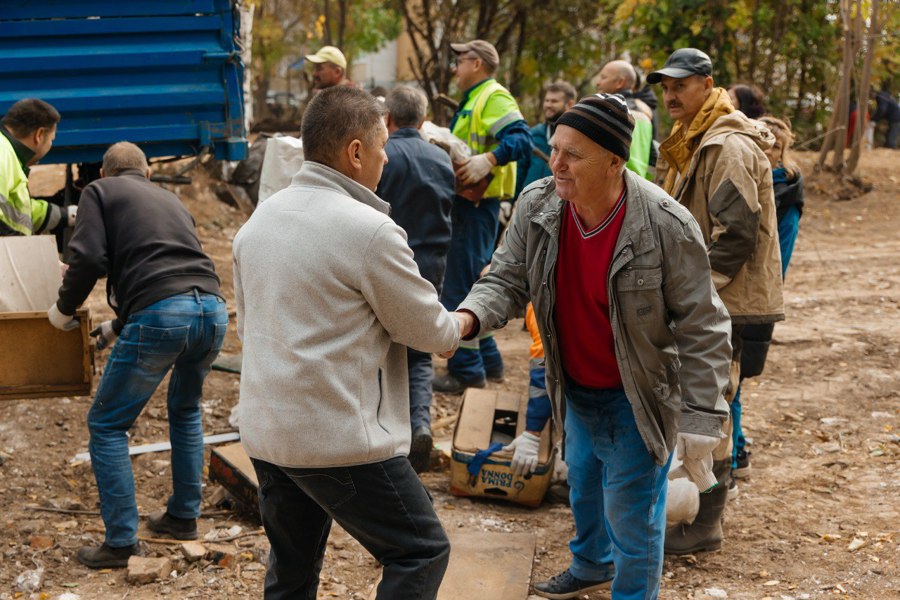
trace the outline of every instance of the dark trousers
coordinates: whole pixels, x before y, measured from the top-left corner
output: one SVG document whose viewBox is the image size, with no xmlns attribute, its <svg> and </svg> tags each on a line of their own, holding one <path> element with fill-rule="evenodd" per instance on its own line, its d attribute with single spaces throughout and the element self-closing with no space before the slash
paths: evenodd
<svg viewBox="0 0 900 600">
<path fill-rule="evenodd" d="M 378 463 L 349 467 L 321 468 L 284 468 L 256 459 L 252 459 L 259 483 L 259 504 L 264 528 L 271 545 L 264 590 L 265 600 L 315 600 L 328 536 L 332 520 L 336 521 L 384 566 L 382 580 L 378 587 L 377 598 L 381 600 L 434 600 L 449 561 L 450 545 L 426 490 L 405 457 L 397 457 Z"/>
<path fill-rule="evenodd" d="M 413 432 L 420 427 L 430 428 L 431 421 L 430 410 L 433 393 L 432 381 L 433 375 L 432 355 L 408 348 L 407 353 L 409 384 L 410 412 L 411 427 Z"/>
</svg>

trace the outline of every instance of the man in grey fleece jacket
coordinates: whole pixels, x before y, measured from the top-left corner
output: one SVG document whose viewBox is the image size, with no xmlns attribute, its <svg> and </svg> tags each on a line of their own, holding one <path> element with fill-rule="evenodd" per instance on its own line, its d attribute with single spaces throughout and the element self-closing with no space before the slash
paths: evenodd
<svg viewBox="0 0 900 600">
<path fill-rule="evenodd" d="M 265 599 L 315 599 L 330 525 L 334 519 L 385 566 L 377 598 L 426 600 L 435 598 L 448 562 L 449 543 L 424 488 L 407 460 L 410 443 L 406 346 L 425 352 L 449 353 L 459 345 L 460 323 L 440 305 L 435 288 L 420 276 L 402 229 L 388 217 L 389 205 L 373 193 L 387 159 L 383 149 L 388 137 L 381 104 L 362 90 L 338 86 L 321 91 L 308 105 L 301 128 L 306 160 L 290 186 L 262 204 L 236 236 L 233 246 L 238 333 L 244 344 L 240 404 L 241 439 L 258 475 L 260 512 L 272 548 L 265 583 Z"/>
</svg>

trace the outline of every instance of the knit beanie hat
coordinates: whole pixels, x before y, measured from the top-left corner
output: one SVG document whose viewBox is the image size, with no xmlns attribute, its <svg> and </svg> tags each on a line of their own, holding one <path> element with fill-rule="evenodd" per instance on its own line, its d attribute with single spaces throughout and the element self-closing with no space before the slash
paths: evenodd
<svg viewBox="0 0 900 600">
<path fill-rule="evenodd" d="M 577 104 L 563 114 L 555 125 L 566 125 L 575 129 L 589 138 L 597 144 L 627 161 L 630 154 L 630 147 L 635 121 L 629 110 L 625 100 L 621 95 L 598 93 L 581 99 Z"/>
</svg>

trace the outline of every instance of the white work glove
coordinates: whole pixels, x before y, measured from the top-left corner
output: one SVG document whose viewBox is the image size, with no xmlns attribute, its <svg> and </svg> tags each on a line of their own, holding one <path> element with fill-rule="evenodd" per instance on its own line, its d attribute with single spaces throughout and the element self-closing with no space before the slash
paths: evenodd
<svg viewBox="0 0 900 600">
<path fill-rule="evenodd" d="M 540 443 L 540 438 L 533 434 L 525 431 L 511 443 L 501 450 L 512 450 L 514 453 L 510 466 L 516 476 L 523 476 L 532 473 L 536 470 L 538 463 L 538 454 Z"/>
<path fill-rule="evenodd" d="M 102 350 L 110 346 L 114 343 L 118 336 L 114 329 L 112 320 L 105 321 L 95 328 L 90 331 L 90 335 L 96 338 L 96 346 L 97 350 Z"/>
<path fill-rule="evenodd" d="M 688 477 L 702 493 L 709 491 L 717 485 L 717 480 L 712 471 L 713 463 L 712 451 L 719 445 L 721 437 L 717 437 L 698 434 L 678 432 L 676 450 L 678 459 L 682 460 L 682 465 L 669 473 L 669 478 Z"/>
<path fill-rule="evenodd" d="M 505 200 L 500 202 L 499 209 L 499 220 L 500 224 L 504 227 L 508 225 L 511 219 L 513 210 L 513 204 L 509 201 Z"/>
<path fill-rule="evenodd" d="M 77 205 L 71 205 L 66 207 L 66 211 L 65 211 L 67 222 L 67 227 L 74 227 L 76 218 L 77 210 Z"/>
<path fill-rule="evenodd" d="M 486 177 L 494 166 L 486 152 L 472 157 L 462 165 L 456 173 L 457 178 L 465 185 L 471 185 L 480 181 Z"/>
<path fill-rule="evenodd" d="M 48 318 L 51 324 L 56 328 L 65 331 L 69 331 L 78 328 L 80 325 L 78 320 L 72 315 L 66 315 L 60 312 L 55 302 L 48 310 Z"/>
</svg>

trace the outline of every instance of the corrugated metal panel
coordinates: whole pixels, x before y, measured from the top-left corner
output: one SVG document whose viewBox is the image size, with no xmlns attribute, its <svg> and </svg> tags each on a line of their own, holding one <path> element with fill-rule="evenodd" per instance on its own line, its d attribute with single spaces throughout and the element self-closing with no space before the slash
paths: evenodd
<svg viewBox="0 0 900 600">
<path fill-rule="evenodd" d="M 242 159 L 246 153 L 242 91 L 243 67 L 236 44 L 238 23 L 229 0 L 78 1 L 64 0 L 4 0 L 0 16 L 0 114 L 21 97 L 40 97 L 58 108 L 62 117 L 54 147 L 42 163 L 99 161 L 108 145 L 123 140 L 137 142 L 150 157 L 197 154 L 203 146 L 212 146 L 218 159 Z"/>
</svg>

